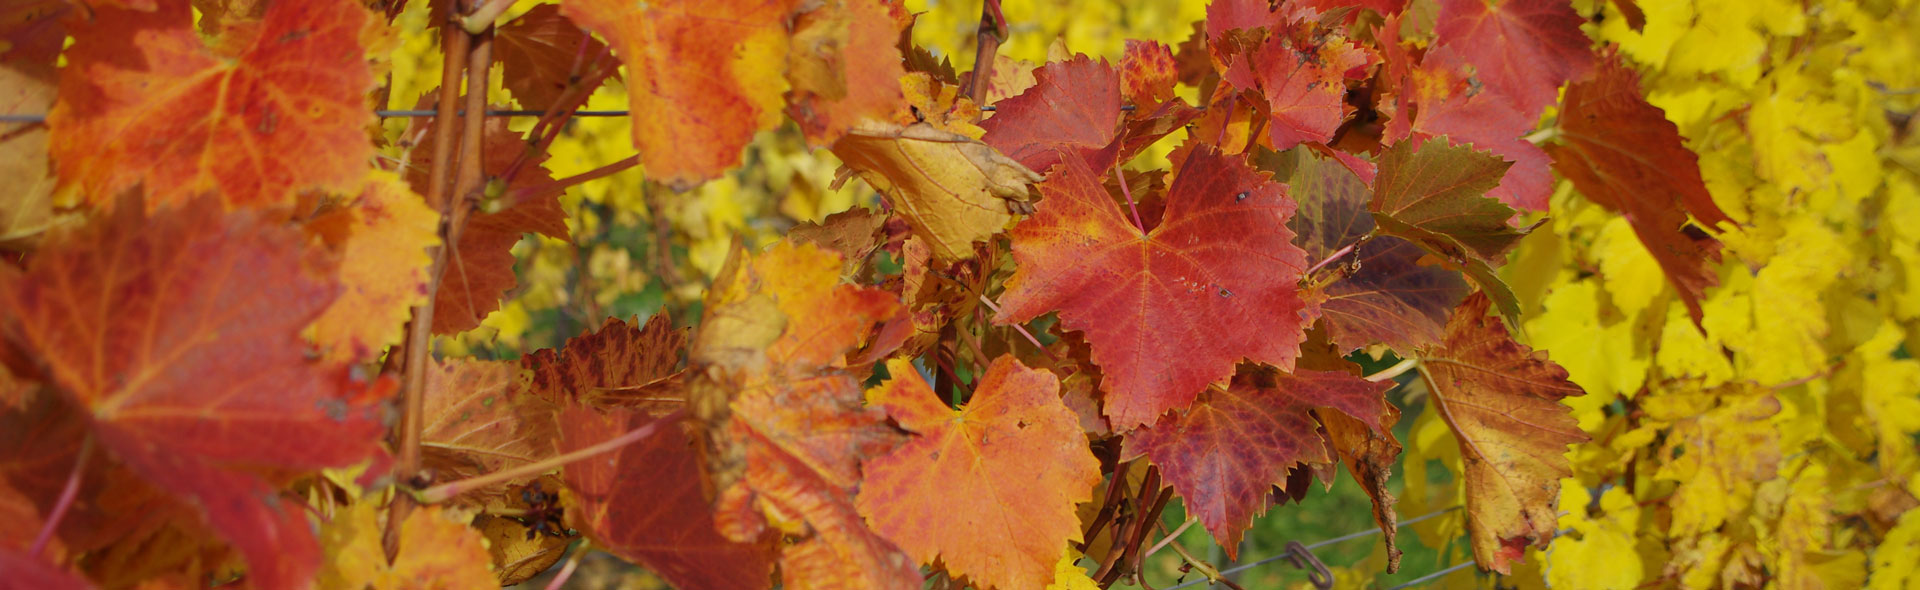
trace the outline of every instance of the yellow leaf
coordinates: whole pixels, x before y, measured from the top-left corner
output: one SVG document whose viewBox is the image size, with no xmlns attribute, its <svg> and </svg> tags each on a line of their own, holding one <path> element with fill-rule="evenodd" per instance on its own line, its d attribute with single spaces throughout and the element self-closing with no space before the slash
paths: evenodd
<svg viewBox="0 0 1920 590">
<path fill-rule="evenodd" d="M 1056 564 L 1054 581 L 1047 586 L 1045 590 L 1099 590 L 1099 585 L 1091 579 L 1087 571 L 1076 564 L 1080 556 L 1077 552 L 1069 548 Z"/>
<path fill-rule="evenodd" d="M 1920 590 L 1920 510 L 1909 510 L 1899 518 L 1897 525 L 1887 533 L 1872 554 L 1872 574 L 1868 581 L 1868 588 L 1872 590 Z"/>
<path fill-rule="evenodd" d="M 1012 207 L 1028 198 L 1028 185 L 1044 178 L 978 140 L 922 123 L 903 126 L 876 123 L 856 128 L 835 144 L 832 150 L 874 188 L 885 195 L 916 233 L 927 240 L 937 258 L 950 261 L 973 257 L 973 244 L 1002 230 L 1012 218 Z"/>
<path fill-rule="evenodd" d="M 329 558 L 319 575 L 317 588 L 324 590 L 457 590 L 493 587 L 499 585 L 490 569 L 492 559 L 481 533 L 460 521 L 455 521 L 438 506 L 427 506 L 411 511 L 401 529 L 399 553 L 391 563 L 386 559 L 382 542 L 384 530 L 380 503 L 368 501 L 357 504 L 324 526 L 321 534 L 325 552 Z"/>
<path fill-rule="evenodd" d="M 1590 519 L 1586 507 L 1592 499 L 1588 491 L 1576 478 L 1563 481 L 1560 505 L 1569 511 L 1559 521 L 1561 528 L 1574 528 L 1572 536 L 1563 536 L 1553 541 L 1545 559 L 1548 585 L 1557 590 L 1624 590 L 1636 587 L 1643 579 L 1643 567 L 1637 550 L 1634 532 L 1638 527 L 1639 510 L 1634 498 L 1621 487 L 1611 487 L 1602 495 L 1600 512 Z"/>
</svg>

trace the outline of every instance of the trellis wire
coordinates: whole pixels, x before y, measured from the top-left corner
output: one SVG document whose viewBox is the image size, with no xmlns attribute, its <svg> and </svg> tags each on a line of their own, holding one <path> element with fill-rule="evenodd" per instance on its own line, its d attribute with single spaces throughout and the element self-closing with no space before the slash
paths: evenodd
<svg viewBox="0 0 1920 590">
<path fill-rule="evenodd" d="M 437 111 L 430 109 L 410 109 L 406 110 L 375 110 L 374 115 L 383 118 L 411 118 L 436 116 Z M 485 116 L 500 117 L 537 117 L 547 115 L 543 110 L 517 110 L 497 109 L 485 111 Z M 0 123 L 43 123 L 48 115 L 42 114 L 0 114 Z M 623 117 L 631 115 L 629 110 L 575 110 L 572 115 L 578 117 Z M 980 107 L 980 111 L 991 112 L 996 110 L 994 104 Z M 1122 105 L 1121 111 L 1135 111 L 1135 105 Z M 464 116 L 464 110 L 457 110 L 455 115 Z"/>
<path fill-rule="evenodd" d="M 1311 550 L 1341 542 L 1370 536 L 1382 532 L 1378 527 L 1371 528 L 1305 545 L 1306 549 Z M 1291 552 L 1284 552 L 1249 563 L 1243 564 L 1220 570 L 1220 575 L 1224 576 L 1247 570 L 1289 557 Z M 1441 509 L 1409 519 L 1397 522 L 1394 526 L 1396 530 L 1400 528 L 1445 514 L 1464 507 L 1457 505 L 1452 507 Z M 1169 587 L 1164 590 L 1173 590 L 1208 583 L 1205 578 L 1198 578 Z"/>
<path fill-rule="evenodd" d="M 1387 589 L 1388 590 L 1402 590 L 1423 584 L 1474 565 L 1474 561 L 1469 560 L 1429 573 Z M 1382 532 L 1377 526 L 1366 530 L 1359 531 L 1309 544 L 1304 546 L 1309 551 L 1322 547 L 1350 540 L 1367 537 Z M 1255 561 L 1220 570 L 1219 575 L 1225 576 L 1241 572 L 1273 562 L 1288 558 L 1294 555 L 1290 550 Z M 1441 509 L 1396 523 L 1394 528 L 1397 529 L 1445 514 L 1464 507 L 1457 505 L 1452 507 Z M 1196 578 L 1169 587 L 1164 590 L 1173 590 L 1212 583 L 1205 578 Z M 1557 530 L 1554 538 L 1570 533 L 1572 528 Z"/>
</svg>

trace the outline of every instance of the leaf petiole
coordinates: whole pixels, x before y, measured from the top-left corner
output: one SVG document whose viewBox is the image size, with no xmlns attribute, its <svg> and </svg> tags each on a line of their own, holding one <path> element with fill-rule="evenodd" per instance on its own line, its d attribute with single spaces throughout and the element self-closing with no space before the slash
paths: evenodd
<svg viewBox="0 0 1920 590">
<path fill-rule="evenodd" d="M 47 516 L 41 529 L 27 552 L 27 556 L 38 556 L 48 543 L 74 501 L 83 478 L 84 469 L 90 457 L 95 440 L 90 431 L 83 439 L 81 447 L 76 456 L 75 463 L 55 504 Z"/>
<path fill-rule="evenodd" d="M 683 409 L 661 417 L 617 437 L 577 450 L 536 462 L 488 474 L 438 485 L 419 491 L 413 495 L 423 503 L 437 503 L 444 502 L 467 492 L 519 478 L 543 474 L 569 464 L 620 448 L 648 438 L 662 427 L 675 425 L 689 414 Z"/>
</svg>

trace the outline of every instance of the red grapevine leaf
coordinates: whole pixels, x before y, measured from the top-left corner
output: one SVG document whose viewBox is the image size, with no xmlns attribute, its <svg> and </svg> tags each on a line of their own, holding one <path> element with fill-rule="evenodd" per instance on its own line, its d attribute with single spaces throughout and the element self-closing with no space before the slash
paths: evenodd
<svg viewBox="0 0 1920 590">
<path fill-rule="evenodd" d="M 725 590 L 765 589 L 771 586 L 772 556 L 767 545 L 732 542 L 716 531 L 713 512 L 705 494 L 695 451 L 680 424 L 665 424 L 647 438 L 627 446 L 610 456 L 571 463 L 563 469 L 563 477 L 580 504 L 567 514 L 601 548 L 654 571 L 674 587 Z M 610 440 L 656 419 L 644 412 L 620 409 L 604 413 L 575 404 L 559 413 L 562 451 L 569 452 Z"/>
<path fill-rule="evenodd" d="M 236 28 L 214 44 L 231 52 L 209 47 L 192 27 L 192 16 L 186 2 L 164 1 L 155 13 L 101 7 L 85 19 L 71 20 L 73 44 L 66 52 L 58 103 L 49 116 L 50 147 L 62 188 L 79 189 L 81 197 L 99 206 L 112 206 L 114 197 L 137 185 L 145 187 L 149 208 L 180 203 L 198 194 L 216 193 L 227 206 L 282 206 L 304 191 L 352 192 L 360 186 L 373 151 L 365 130 L 375 122 L 363 96 L 374 84 L 359 38 L 370 14 L 352 0 L 324 0 L 305 2 L 275 2 L 257 27 Z"/>
<path fill-rule="evenodd" d="M 511 248 L 527 233 L 538 233 L 556 238 L 565 238 L 570 234 L 557 195 L 530 199 L 494 213 L 472 213 L 453 251 L 449 251 L 435 298 L 434 334 L 449 334 L 471 329 L 498 307 L 503 294 L 517 284 Z M 521 133 L 509 129 L 504 118 L 488 118 L 483 128 L 483 171 L 490 176 L 503 175 L 527 145 Z M 544 154 L 518 172 L 507 190 L 551 182 L 551 174 L 543 167 Z M 429 170 L 432 165 L 431 158 L 421 157 L 408 172 L 407 179 L 417 193 L 426 194 Z M 431 146 L 436 140 L 428 118 L 420 118 L 413 127 L 421 130 L 418 146 Z M 422 97 L 421 106 L 431 105 L 438 91 Z M 426 156 L 428 149 L 414 152 Z"/>
<path fill-rule="evenodd" d="M 666 314 L 655 314 L 640 328 L 630 322 L 609 317 L 600 329 L 569 339 L 563 348 L 538 350 L 522 359 L 522 366 L 529 375 L 525 384 L 529 392 L 552 403 L 583 402 L 598 405 L 619 405 L 643 408 L 655 414 L 670 413 L 683 405 L 684 393 L 680 390 L 675 369 L 687 340 L 686 330 L 675 328 Z"/>
<path fill-rule="evenodd" d="M 266 466 L 297 470 L 352 464 L 376 452 L 383 427 L 372 395 L 361 395 L 341 372 L 310 362 L 299 332 L 330 303 L 337 288 L 322 278 L 332 265 L 304 248 L 300 233 L 246 212 L 223 215 L 217 202 L 205 199 L 146 218 L 138 201 L 128 200 L 101 223 L 50 238 L 23 275 L 0 283 L 0 303 L 17 313 L 18 334 L 65 392 L 91 412 L 94 431 L 130 468 L 164 488 L 196 500 L 212 524 L 245 553 L 257 581 L 268 588 L 302 585 L 318 565 L 318 550 L 301 510 L 280 504 L 270 485 L 241 469 Z"/>
<path fill-rule="evenodd" d="M 0 571 L 6 571 L 5 579 L 0 581 L 4 588 L 23 590 L 27 589 L 42 590 L 91 590 L 95 587 L 87 580 L 79 575 L 62 569 L 42 559 L 27 555 L 25 551 L 7 547 L 0 547 Z"/>
<path fill-rule="evenodd" d="M 1490 306 L 1487 296 L 1478 293 L 1467 298 L 1447 325 L 1447 336 L 1440 346 L 1421 355 L 1423 375 L 1427 377 L 1436 407 L 1458 438 L 1466 473 L 1468 528 L 1475 555 L 1482 567 L 1507 574 L 1529 544 L 1543 547 L 1555 536 L 1560 479 L 1572 475 L 1565 453 L 1568 445 L 1589 441 L 1561 399 L 1585 394 L 1581 388 L 1567 380 L 1568 371 L 1548 360 L 1546 351 L 1535 351 L 1514 341 L 1500 318 L 1486 316 Z"/>
<path fill-rule="evenodd" d="M 1121 114 L 1120 75 L 1103 59 L 1097 62 L 1082 54 L 1065 61 L 1051 63 L 1034 71 L 1036 84 L 1021 94 L 997 103 L 994 116 L 979 124 L 987 132 L 980 139 L 1032 170 L 1044 172 L 1069 156 L 1081 159 L 1089 169 L 1103 171 L 1112 167 L 1118 155 L 1117 139 Z"/>
<path fill-rule="evenodd" d="M 1667 276 L 1697 324 L 1703 317 L 1700 301 L 1706 289 L 1718 284 L 1718 276 L 1710 262 L 1720 260 L 1718 243 L 1710 238 L 1694 238 L 1684 229 L 1688 214 L 1709 227 L 1733 221 L 1714 203 L 1702 179 L 1696 154 L 1686 148 L 1676 126 L 1642 97 L 1638 74 L 1613 54 L 1600 67 L 1593 78 L 1574 83 L 1568 88 L 1560 124 L 1563 141 L 1548 147 L 1556 169 L 1573 182 L 1583 195 L 1608 209 L 1623 214 Z"/>
<path fill-rule="evenodd" d="M 794 87 L 788 94 L 788 113 L 806 135 L 811 146 L 822 147 L 830 145 L 863 120 L 885 121 L 908 108 L 900 80 L 906 73 L 898 44 L 903 30 L 912 20 L 898 3 L 879 0 L 835 0 L 806 11 L 796 17 L 788 60 L 787 78 Z"/>
<path fill-rule="evenodd" d="M 1584 76 L 1593 65 L 1591 42 L 1579 28 L 1585 22 L 1567 1 L 1556 0 L 1504 0 L 1493 6 L 1486 0 L 1441 0 L 1435 31 L 1437 47 L 1457 51 L 1476 68 L 1476 74 L 1489 90 L 1510 100 L 1524 119 L 1538 118 L 1544 108 L 1554 104 L 1561 83 Z"/>
<path fill-rule="evenodd" d="M 1234 56 L 1223 77 L 1239 90 L 1258 90 L 1265 99 L 1271 114 L 1267 125 L 1272 149 L 1284 150 L 1304 142 L 1326 143 L 1352 110 L 1345 100 L 1347 78 L 1377 61 L 1378 57 L 1337 35 L 1319 44 L 1292 36 L 1306 37 L 1315 32 L 1310 22 L 1296 22 L 1272 36 L 1252 54 Z"/>
<path fill-rule="evenodd" d="M 867 461 L 858 507 L 871 525 L 922 563 L 933 564 L 936 557 L 954 574 L 995 588 L 1036 588 L 1052 582 L 1055 564 L 1070 543 L 1082 540 L 1075 504 L 1088 501 L 1101 478 L 1098 461 L 1087 447 L 1076 416 L 1060 400 L 1058 380 L 1049 372 L 1027 368 L 1009 355 L 996 358 L 978 383 L 971 401 L 957 412 L 945 406 L 907 360 L 889 360 L 890 380 L 869 394 L 870 401 L 885 408 L 897 423 L 917 436 L 889 454 Z M 1007 477 L 1011 474 L 1029 474 L 1033 477 Z"/>
<path fill-rule="evenodd" d="M 1380 235 L 1360 244 L 1351 254 L 1344 255 L 1335 265 L 1357 264 L 1359 269 L 1320 288 L 1326 299 L 1319 306 L 1331 340 L 1345 352 L 1380 342 L 1405 353 L 1437 343 L 1443 335 L 1443 326 L 1449 313 L 1468 294 L 1469 286 L 1459 273 L 1436 265 L 1419 263 L 1425 252 L 1415 245 L 1399 237 Z M 1374 231 L 1376 224 L 1366 212 L 1369 188 L 1347 168 L 1337 162 L 1302 154 L 1288 183 L 1300 206 L 1299 215 L 1289 222 L 1311 260 L 1322 260 Z"/>
<path fill-rule="evenodd" d="M 633 138 L 648 176 L 679 190 L 694 186 L 739 163 L 743 149 L 755 133 L 778 123 L 785 84 L 780 78 L 789 41 L 786 25 L 796 3 L 791 0 L 657 0 L 637 9 L 629 2 L 613 0 L 568 0 L 561 12 L 582 26 L 606 37 L 628 68 L 630 111 L 649 115 L 633 118 Z"/>
<path fill-rule="evenodd" d="M 1086 333 L 1094 363 L 1102 369 L 1107 413 L 1118 431 L 1149 423 L 1166 411 L 1187 405 L 1207 384 L 1227 379 L 1242 358 L 1291 369 L 1305 330 L 1317 312 L 1301 300 L 1296 282 L 1306 262 L 1285 224 L 1296 206 L 1283 187 L 1234 157 L 1204 145 L 1189 156 L 1169 189 L 1163 221 L 1143 236 L 1087 167 L 1074 158 L 1039 187 L 1044 196 L 1035 215 L 1011 230 L 1016 271 L 1008 284 L 995 323 L 1022 322 L 1058 308 L 1063 327 Z"/>
<path fill-rule="evenodd" d="M 1392 87 L 1394 98 L 1382 105 L 1382 112 L 1390 117 L 1382 139 L 1387 144 L 1445 136 L 1453 143 L 1488 150 L 1514 163 L 1490 195 L 1518 209 L 1546 211 L 1553 181 L 1546 152 L 1522 137 L 1534 129 L 1540 113 L 1529 116 L 1498 94 L 1476 90 L 1478 82 L 1469 73 L 1472 68 L 1456 50 L 1447 47 L 1435 48 L 1417 61 L 1399 42 L 1384 43 L 1381 53 L 1387 65 L 1386 86 Z M 1391 17 L 1379 31 L 1381 40 L 1399 39 L 1399 17 Z"/>
<path fill-rule="evenodd" d="M 1328 463 L 1334 460 L 1312 412 L 1319 408 L 1334 409 L 1366 424 L 1374 433 L 1386 433 L 1380 421 L 1385 392 L 1392 383 L 1372 383 L 1345 372 L 1301 371 L 1296 374 L 1245 374 L 1236 377 L 1228 389 L 1208 388 L 1189 408 L 1161 418 L 1154 426 L 1133 432 L 1129 437 L 1129 454 L 1136 443 L 1186 501 L 1189 510 L 1211 533 L 1232 559 L 1254 515 L 1266 511 L 1269 489 L 1286 481 L 1288 469 L 1310 463 Z"/>
<path fill-rule="evenodd" d="M 560 14 L 560 6 L 552 4 L 539 4 L 500 28 L 495 33 L 493 50 L 502 72 L 502 85 L 523 106 L 530 109 L 547 109 L 559 101 L 577 61 L 586 69 L 604 50 L 605 46 Z M 582 71 L 580 80 L 594 79 L 590 72 Z"/>
</svg>

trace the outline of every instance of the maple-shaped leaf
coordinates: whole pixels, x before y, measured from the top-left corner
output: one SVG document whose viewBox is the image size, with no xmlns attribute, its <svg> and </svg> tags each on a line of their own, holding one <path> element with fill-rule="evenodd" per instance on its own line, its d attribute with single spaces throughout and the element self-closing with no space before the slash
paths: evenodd
<svg viewBox="0 0 1920 590">
<path fill-rule="evenodd" d="M 490 558 L 480 532 L 467 524 L 467 519 L 437 506 L 428 506 L 409 511 L 399 530 L 397 555 L 389 561 L 382 543 L 384 527 L 379 502 L 364 500 L 337 515 L 323 530 L 328 562 L 318 577 L 317 590 L 451 590 L 492 587 L 496 579 L 489 570 Z"/>
<path fill-rule="evenodd" d="M 779 121 L 789 40 L 787 24 L 797 2 L 790 0 L 665 0 L 649 2 L 638 8 L 618 0 L 569 0 L 562 4 L 562 14 L 607 39 L 628 70 L 630 111 L 649 115 L 631 117 L 633 140 L 648 176 L 678 190 L 688 189 L 738 164 L 743 150 L 756 132 L 773 127 Z"/>
<path fill-rule="evenodd" d="M 1441 345 L 1421 354 L 1421 368 L 1440 414 L 1456 436 L 1465 465 L 1468 529 L 1476 560 L 1485 568 L 1506 574 L 1530 544 L 1543 547 L 1555 536 L 1560 480 L 1572 474 L 1565 453 L 1569 445 L 1589 440 L 1561 399 L 1585 394 L 1581 388 L 1567 380 L 1567 371 L 1548 359 L 1545 351 L 1535 351 L 1513 340 L 1503 320 L 1487 315 L 1491 304 L 1483 293 L 1467 297 L 1447 325 L 1447 334 Z"/>
<path fill-rule="evenodd" d="M 1065 328 L 1083 332 L 1092 348 L 1092 361 L 1102 369 L 1107 413 L 1117 431 L 1156 421 L 1163 412 L 1185 406 L 1209 384 L 1227 379 L 1242 358 L 1291 368 L 1305 329 L 1317 313 L 1301 300 L 1296 282 L 1306 266 L 1304 252 L 1291 244 L 1293 233 L 1285 226 L 1295 207 L 1284 186 L 1212 146 L 1202 146 L 1187 159 L 1169 188 L 1163 220 L 1144 235 L 1083 163 L 1071 159 L 1039 187 L 1044 196 L 1035 215 L 1011 230 L 1016 267 L 994 321 L 999 324 L 1023 322 L 1056 309 Z"/>
<path fill-rule="evenodd" d="M 424 303 L 433 259 L 428 249 L 439 245 L 438 226 L 441 217 L 394 175 L 384 172 L 373 172 L 359 196 L 308 221 L 309 232 L 319 234 L 342 256 L 338 275 L 343 288 L 339 296 L 313 324 L 312 337 L 330 360 L 351 362 L 372 359 L 389 346 L 398 342 L 413 305 Z"/>
<path fill-rule="evenodd" d="M 1559 120 L 1561 141 L 1547 147 L 1556 168 L 1592 201 L 1624 215 L 1684 302 L 1697 325 L 1704 318 L 1700 302 L 1705 290 L 1718 284 L 1718 275 L 1711 263 L 1719 260 L 1719 244 L 1711 238 L 1692 236 L 1686 229 L 1688 213 L 1708 228 L 1732 221 L 1713 201 L 1702 178 L 1696 153 L 1686 148 L 1675 124 L 1642 96 L 1637 72 L 1613 54 L 1599 67 L 1594 76 L 1569 86 Z"/>
<path fill-rule="evenodd" d="M 68 3 L 52 0 L 9 2 L 0 10 L 0 40 L 0 115 L 36 115 L 45 113 L 54 105 L 58 76 L 57 62 L 67 32 L 60 20 L 73 8 Z M 52 218 L 52 196 L 54 181 L 48 163 L 48 132 L 45 125 L 17 122 L 0 124 L 0 179 L 12 188 L 0 193 L 0 245 L 33 236 L 46 229 Z"/>
<path fill-rule="evenodd" d="M 8 533 L 0 533 L 0 547 L 30 546 L 62 494 L 88 432 L 87 416 L 43 384 L 17 379 L 0 369 L 0 518 L 9 518 L 17 525 Z M 45 549 L 48 555 L 75 555 L 100 549 L 153 529 L 182 512 L 163 493 L 138 479 L 117 462 L 90 456 L 70 505 Z M 189 512 L 184 516 L 198 520 Z"/>
<path fill-rule="evenodd" d="M 907 360 L 895 359 L 887 363 L 891 379 L 867 396 L 916 437 L 887 455 L 867 461 L 858 506 L 871 525 L 923 563 L 934 563 L 936 556 L 952 574 L 995 588 L 1034 588 L 1053 580 L 1053 566 L 1069 543 L 1081 541 L 1081 525 L 1073 506 L 1092 499 L 1093 488 L 1101 479 L 1099 463 L 1087 447 L 1076 416 L 1060 400 L 1058 380 L 1049 372 L 1027 368 L 1009 355 L 995 359 L 977 383 L 971 400 L 958 411 L 947 408 Z"/>
<path fill-rule="evenodd" d="M 1364 78 L 1366 68 L 1379 60 L 1377 56 L 1350 41 L 1342 34 L 1317 25 L 1318 13 L 1290 6 L 1283 15 L 1276 15 L 1265 41 L 1250 51 L 1230 53 L 1223 78 L 1235 88 L 1244 91 L 1257 91 L 1265 100 L 1269 118 L 1266 123 L 1272 149 L 1284 150 L 1304 142 L 1327 143 L 1353 109 L 1345 102 L 1347 78 Z"/>
<path fill-rule="evenodd" d="M 554 456 L 558 434 L 550 414 L 527 408 L 527 394 L 521 386 L 520 367 L 514 362 L 449 359 L 433 363 L 426 371 L 426 387 L 423 397 L 422 466 L 432 470 L 439 481 L 464 479 L 533 463 Z M 531 477 L 464 494 L 469 497 L 498 491 L 502 487 L 524 482 Z"/>
<path fill-rule="evenodd" d="M 1185 501 L 1189 509 L 1233 559 L 1243 535 L 1255 515 L 1266 511 L 1269 488 L 1286 483 L 1288 469 L 1305 464 L 1325 464 L 1334 461 L 1313 412 L 1333 410 L 1361 421 L 1378 434 L 1386 431 L 1380 421 L 1385 392 L 1392 383 L 1373 383 L 1344 372 L 1303 370 L 1296 373 L 1242 372 L 1227 388 L 1209 387 L 1192 405 L 1128 435 L 1128 453 L 1145 453 Z"/>
<path fill-rule="evenodd" d="M 1297 233 L 1309 259 L 1322 260 L 1351 245 L 1354 249 L 1332 265 L 1358 268 L 1319 288 L 1325 299 L 1318 305 L 1331 340 L 1348 351 L 1378 343 L 1406 352 L 1439 342 L 1448 313 L 1469 293 L 1468 283 L 1457 272 L 1419 261 L 1425 254 L 1419 247 L 1403 239 L 1385 234 L 1367 238 L 1376 228 L 1375 220 L 1365 211 L 1370 198 L 1368 187 L 1350 170 L 1339 163 L 1301 153 L 1287 183 L 1301 209 L 1288 225 Z"/>
<path fill-rule="evenodd" d="M 739 542 L 755 541 L 775 530 L 787 539 L 780 557 L 782 580 L 792 587 L 827 588 L 907 587 L 921 583 L 911 558 L 863 524 L 853 502 L 861 460 L 888 452 L 899 440 L 880 409 L 863 407 L 858 377 L 840 368 L 876 325 L 890 323 L 905 312 L 895 296 L 879 289 L 840 284 L 838 255 L 815 246 L 784 241 L 750 260 L 738 247 L 709 290 L 702 322 L 689 350 L 688 405 L 704 427 L 702 439 L 707 476 L 717 491 L 714 520 L 724 536 Z"/>
<path fill-rule="evenodd" d="M 64 54 L 58 103 L 49 115 L 50 148 L 62 190 L 78 190 L 79 197 L 97 206 L 112 206 L 117 195 L 136 186 L 144 187 L 149 208 L 178 203 L 197 195 L 214 192 L 228 206 L 283 206 L 304 190 L 349 193 L 358 190 L 374 152 L 365 130 L 375 122 L 364 97 L 374 82 L 360 39 L 370 15 L 360 3 L 348 0 L 272 3 L 257 26 L 231 28 L 210 46 L 193 28 L 193 16 L 186 2 L 163 1 L 154 13 L 103 7 L 69 23 L 73 42 Z"/>
<path fill-rule="evenodd" d="M 1506 317 L 1518 317 L 1518 302 L 1491 269 L 1505 263 L 1505 256 L 1531 228 L 1515 228 L 1507 222 L 1516 213 L 1510 207 L 1483 194 L 1498 184 L 1509 163 L 1466 146 L 1449 145 L 1444 137 L 1420 141 L 1403 141 L 1381 155 L 1372 198 L 1368 207 L 1381 232 L 1408 240 L 1441 259 L 1459 267 L 1486 292 L 1490 293 Z"/>
<path fill-rule="evenodd" d="M 472 212 L 453 249 L 446 254 L 446 261 L 435 296 L 433 331 L 437 334 L 458 333 L 472 328 L 499 306 L 502 295 L 517 284 L 511 248 L 527 233 L 537 233 L 555 238 L 567 238 L 566 213 L 561 209 L 557 194 L 531 198 L 492 213 Z M 522 134 L 509 128 L 505 118 L 488 118 L 483 127 L 482 171 L 492 178 L 505 174 L 528 146 Z M 547 157 L 543 154 L 527 161 L 506 186 L 507 191 L 552 182 L 551 174 L 542 166 Z M 419 150 L 405 176 L 416 192 L 425 195 L 429 187 L 429 171 L 433 166 L 430 150 Z M 410 128 L 409 135 L 418 137 L 418 146 L 431 146 L 438 140 L 430 118 L 418 118 Z M 420 106 L 429 109 L 437 97 L 438 90 L 421 97 Z M 457 161 L 448 165 L 457 168 Z"/>
<path fill-rule="evenodd" d="M 1388 144 L 1445 136 L 1454 145 L 1470 145 L 1514 162 L 1489 195 L 1517 209 L 1546 211 L 1553 181 L 1546 152 L 1523 137 L 1536 127 L 1539 113 L 1528 116 L 1499 94 L 1477 90 L 1479 81 L 1471 76 L 1472 66 L 1453 48 L 1436 48 L 1417 58 L 1400 42 L 1384 42 L 1380 49 L 1387 72 L 1379 80 L 1389 98 L 1383 100 L 1379 110 L 1388 117 L 1381 142 Z M 1399 40 L 1400 16 L 1389 17 L 1377 34 L 1383 40 Z"/>
<path fill-rule="evenodd" d="M 676 366 L 687 339 L 686 331 L 674 327 L 670 318 L 663 313 L 656 313 L 642 327 L 610 316 L 599 329 L 569 339 L 562 348 L 538 350 L 521 359 L 527 375 L 524 385 L 531 394 L 555 404 L 576 401 L 599 405 L 620 405 L 645 409 L 658 415 L 678 410 L 683 402 Z"/>
<path fill-rule="evenodd" d="M 881 0 L 834 0 L 815 4 L 795 17 L 786 75 L 793 88 L 787 95 L 787 113 L 800 127 L 811 146 L 822 147 L 833 144 L 851 128 L 865 120 L 886 121 L 908 107 L 899 82 L 906 72 L 899 46 L 902 31 L 913 20 L 898 3 Z"/>
<path fill-rule="evenodd" d="M 567 517 L 593 539 L 595 546 L 645 567 L 678 588 L 761 590 L 771 586 L 772 555 L 768 543 L 740 543 L 722 536 L 715 528 L 714 513 L 704 490 L 697 453 L 678 421 L 659 424 L 654 433 L 607 456 L 572 463 L 563 468 L 563 476 L 578 505 L 567 511 Z M 573 404 L 559 414 L 562 452 L 570 452 L 618 437 L 657 419 L 645 412 L 620 408 L 604 412 Z"/>
<path fill-rule="evenodd" d="M 593 66 L 594 58 L 604 52 L 605 45 L 575 25 L 560 13 L 560 6 L 553 4 L 539 4 L 507 23 L 498 27 L 494 36 L 493 57 L 500 64 L 503 86 L 523 107 L 531 109 L 547 109 L 559 102 L 571 76 L 578 75 L 580 80 L 596 79 L 592 71 L 579 71 Z"/>
<path fill-rule="evenodd" d="M 268 587 L 296 587 L 310 576 L 320 557 L 301 510 L 283 504 L 265 481 L 244 469 L 260 467 L 299 470 L 348 465 L 374 454 L 383 428 L 374 399 L 349 382 L 343 370 L 312 362 L 299 334 L 335 297 L 331 262 L 306 248 L 299 232 L 250 212 L 223 214 L 219 202 L 203 198 L 147 217 L 140 202 L 129 198 L 101 222 L 51 237 L 21 275 L 0 277 L 0 296 L 22 343 L 69 399 L 87 409 L 95 435 L 129 467 L 158 486 L 194 500 L 214 526 L 247 556 L 251 578 Z"/>
<path fill-rule="evenodd" d="M 1120 75 L 1104 59 L 1096 61 L 1082 54 L 1065 61 L 1050 63 L 1034 71 L 1035 85 L 1019 95 L 995 104 L 994 115 L 979 124 L 987 132 L 980 139 L 1034 171 L 1047 171 L 1066 157 L 1080 158 L 1091 170 L 1104 171 L 1112 167 L 1118 156 L 1117 139 L 1121 114 Z"/>
<path fill-rule="evenodd" d="M 1535 120 L 1546 107 L 1554 104 L 1560 84 L 1583 76 L 1593 67 L 1594 57 L 1590 41 L 1580 27 L 1585 21 L 1568 2 L 1557 0 L 1503 0 L 1495 4 L 1484 0 L 1440 0 L 1438 18 L 1434 28 L 1437 47 L 1459 52 L 1466 62 L 1474 66 L 1476 76 L 1489 91 L 1510 101 L 1524 119 Z"/>
</svg>

